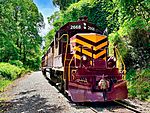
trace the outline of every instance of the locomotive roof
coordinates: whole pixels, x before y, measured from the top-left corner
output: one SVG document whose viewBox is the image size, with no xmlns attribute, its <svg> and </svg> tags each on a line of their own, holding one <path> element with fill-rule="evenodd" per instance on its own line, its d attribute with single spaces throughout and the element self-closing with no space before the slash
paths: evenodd
<svg viewBox="0 0 150 113">
<path fill-rule="evenodd" d="M 63 31 L 67 31 L 78 30 L 87 31 L 91 31 L 102 34 L 102 32 L 96 25 L 86 21 L 79 21 L 75 22 L 69 22 L 67 23 L 58 30 L 57 33 Z"/>
</svg>

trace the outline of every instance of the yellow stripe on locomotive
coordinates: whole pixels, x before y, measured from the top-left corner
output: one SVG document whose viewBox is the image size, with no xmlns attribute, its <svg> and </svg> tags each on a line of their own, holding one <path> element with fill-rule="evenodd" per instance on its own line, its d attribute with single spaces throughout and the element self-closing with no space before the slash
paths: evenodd
<svg viewBox="0 0 150 113">
<path fill-rule="evenodd" d="M 93 57 L 95 59 L 99 58 L 106 59 L 106 47 L 108 47 L 108 40 L 106 36 L 97 34 L 95 33 L 79 33 L 77 34 L 73 37 L 70 39 L 70 43 L 73 45 L 76 45 L 72 47 L 72 52 L 73 50 L 75 54 L 75 58 L 79 59 L 80 61 L 81 57 L 81 46 L 82 48 L 82 54 L 92 58 Z M 93 46 L 93 50 L 92 52 L 92 48 Z"/>
</svg>

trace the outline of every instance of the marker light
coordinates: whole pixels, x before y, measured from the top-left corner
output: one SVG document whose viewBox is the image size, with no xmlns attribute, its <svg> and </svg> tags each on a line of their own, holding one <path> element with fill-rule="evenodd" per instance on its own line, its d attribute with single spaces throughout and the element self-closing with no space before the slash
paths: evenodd
<svg viewBox="0 0 150 113">
<path fill-rule="evenodd" d="M 84 54 L 82 57 L 83 60 L 87 60 L 87 58 Z"/>
</svg>

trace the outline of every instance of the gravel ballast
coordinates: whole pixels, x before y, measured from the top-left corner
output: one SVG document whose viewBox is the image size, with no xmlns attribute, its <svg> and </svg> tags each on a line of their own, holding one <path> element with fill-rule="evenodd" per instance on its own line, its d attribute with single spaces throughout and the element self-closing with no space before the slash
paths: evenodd
<svg viewBox="0 0 150 113">
<path fill-rule="evenodd" d="M 10 113 L 38 113 L 36 112 L 45 113 L 81 113 L 82 111 L 82 109 L 80 110 L 72 106 L 75 106 L 76 105 L 72 103 L 70 104 L 69 100 L 60 93 L 55 87 L 48 83 L 48 82 L 44 77 L 40 71 L 39 72 L 35 72 L 30 75 L 26 75 L 26 76 L 15 81 L 12 86 L 9 87 L 8 90 L 3 93 L 0 94 L 1 97 L 6 98 L 10 101 L 6 102 L 5 101 L 5 106 L 3 105 L 0 106 L 2 110 L 0 112 L 3 111 Z M 89 109 L 85 110 L 87 108 L 85 108 L 83 112 L 84 113 L 84 111 L 92 113 L 93 112 Z"/>
</svg>

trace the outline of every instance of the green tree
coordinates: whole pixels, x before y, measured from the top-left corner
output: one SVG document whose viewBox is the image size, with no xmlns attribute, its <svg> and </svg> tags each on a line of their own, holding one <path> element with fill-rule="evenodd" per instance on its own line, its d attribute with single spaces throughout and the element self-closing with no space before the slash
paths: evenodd
<svg viewBox="0 0 150 113">
<path fill-rule="evenodd" d="M 118 29 L 114 29 L 114 33 L 111 34 L 109 38 L 110 40 L 110 44 L 113 45 L 112 43 L 116 43 L 117 41 L 117 36 L 122 41 L 117 44 L 125 43 L 124 44 L 124 46 L 120 46 L 119 48 L 123 50 L 126 48 L 126 51 L 122 51 L 122 54 L 126 63 L 128 69 L 133 68 L 146 68 L 148 65 L 149 64 L 145 62 L 149 62 L 149 57 L 150 55 L 148 51 L 150 51 L 149 48 L 150 39 L 149 38 L 149 12 L 148 7 L 149 7 L 148 3 L 144 0 L 131 0 L 133 1 L 127 0 L 117 0 L 113 1 L 116 7 L 112 8 L 113 11 L 113 9 L 117 11 L 118 11 L 118 16 L 116 15 L 119 25 Z M 107 18 L 112 17 L 113 13 L 109 13 L 111 14 Z M 116 33 L 116 32 L 120 35 L 115 35 Z M 115 23 L 111 23 L 109 24 L 113 24 Z"/>
<path fill-rule="evenodd" d="M 49 18 L 49 22 L 52 22 L 54 27 L 54 29 L 58 30 L 58 28 L 62 25 L 66 24 L 68 22 L 73 21 L 77 21 L 79 17 L 84 16 L 88 16 L 88 21 L 93 23 L 97 25 L 102 30 L 104 30 L 107 26 L 108 24 L 107 17 L 109 13 L 108 11 L 107 11 L 110 6 L 111 5 L 113 4 L 108 5 L 108 2 L 104 0 L 100 1 L 92 0 L 80 0 L 79 2 L 71 4 L 66 10 L 57 12 Z M 53 21 L 54 20 L 56 21 Z"/>
<path fill-rule="evenodd" d="M 36 6 L 33 2 L 32 0 L 7 0 L 3 1 L 0 1 L 0 15 L 1 13 L 0 22 L 0 37 L 1 35 L 0 44 L 0 61 L 4 61 L 7 62 L 11 60 L 18 60 L 22 61 L 25 65 L 29 65 L 31 67 L 33 66 L 34 68 L 33 60 L 32 62 L 33 59 L 36 64 L 36 60 L 40 59 L 38 58 L 40 53 L 40 47 L 42 39 L 38 34 L 38 28 L 42 27 L 43 25 L 43 19 L 42 15 L 38 12 L 38 10 Z"/>
<path fill-rule="evenodd" d="M 75 3 L 81 0 L 53 0 L 53 4 L 56 6 L 59 6 L 60 10 L 65 10 L 70 4 Z"/>
</svg>

